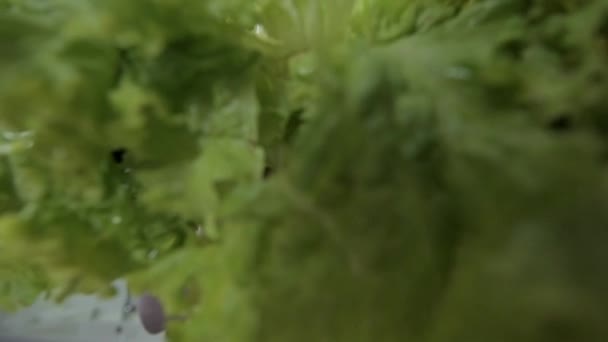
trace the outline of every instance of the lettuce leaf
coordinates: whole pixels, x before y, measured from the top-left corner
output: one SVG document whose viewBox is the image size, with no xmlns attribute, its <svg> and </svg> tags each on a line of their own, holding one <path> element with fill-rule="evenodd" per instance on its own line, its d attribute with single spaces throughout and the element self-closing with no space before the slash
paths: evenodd
<svg viewBox="0 0 608 342">
<path fill-rule="evenodd" d="M 170 312 L 186 313 L 190 319 L 169 328 L 171 341 L 463 341 L 604 341 L 608 280 L 603 274 L 607 223 L 605 170 L 608 8 L 602 1 L 438 0 L 433 1 L 361 0 L 210 0 L 56 1 L 12 0 L 0 2 L 0 307 L 11 311 L 33 302 L 36 293 L 58 288 L 58 301 L 73 292 L 100 292 L 116 278 L 128 278 L 135 291 L 152 291 L 162 298 Z"/>
</svg>

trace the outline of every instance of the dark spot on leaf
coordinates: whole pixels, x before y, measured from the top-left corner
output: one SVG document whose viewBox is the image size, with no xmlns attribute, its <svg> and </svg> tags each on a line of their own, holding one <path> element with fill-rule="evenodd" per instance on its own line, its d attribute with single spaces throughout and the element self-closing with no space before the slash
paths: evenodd
<svg viewBox="0 0 608 342">
<path fill-rule="evenodd" d="M 155 113 L 155 106 L 149 103 L 145 103 L 147 104 L 143 104 L 140 108 L 141 113 L 145 114 L 146 115 L 151 115 Z"/>
<path fill-rule="evenodd" d="M 595 32 L 596 35 L 603 47 L 606 53 L 608 53 L 608 13 L 604 13 L 598 27 L 597 28 Z"/>
<path fill-rule="evenodd" d="M 296 134 L 298 129 L 303 122 L 303 118 L 302 118 L 304 110 L 300 109 L 292 113 L 287 121 L 285 128 L 284 137 L 284 141 L 288 143 L 292 141 Z"/>
<path fill-rule="evenodd" d="M 602 19 L 599 24 L 596 31 L 597 35 L 598 35 L 602 38 L 608 38 L 608 13 L 604 13 Z"/>
<path fill-rule="evenodd" d="M 601 83 L 605 80 L 605 76 L 603 72 L 600 70 L 593 70 L 588 74 L 587 78 L 590 83 L 597 84 Z"/>
<path fill-rule="evenodd" d="M 575 49 L 567 49 L 562 55 L 561 63 L 565 70 L 572 71 L 580 68 L 583 62 L 582 57 L 579 52 Z"/>
<path fill-rule="evenodd" d="M 501 44 L 498 48 L 498 52 L 512 59 L 516 60 L 520 60 L 526 47 L 526 43 L 524 41 L 517 39 L 511 39 Z"/>
<path fill-rule="evenodd" d="M 113 83 L 116 87 L 118 85 L 127 71 L 127 69 L 130 65 L 129 54 L 127 50 L 123 48 L 119 48 L 117 52 L 117 64 L 113 79 Z"/>
<path fill-rule="evenodd" d="M 263 171 L 263 178 L 266 179 L 270 177 L 274 172 L 274 171 L 270 166 L 266 166 Z"/>
<path fill-rule="evenodd" d="M 573 124 L 572 121 L 571 117 L 568 115 L 563 114 L 558 116 L 549 122 L 549 127 L 552 131 L 559 132 L 563 132 L 567 131 L 571 129 Z"/>
<path fill-rule="evenodd" d="M 111 154 L 113 161 L 119 164 L 124 162 L 124 161 L 127 151 L 125 148 L 118 148 L 111 151 Z"/>
<path fill-rule="evenodd" d="M 548 340 L 559 341 L 574 341 L 578 339 L 577 337 L 581 335 L 579 328 L 574 322 L 576 321 L 569 317 L 564 317 L 558 313 L 554 314 L 555 317 L 547 317 L 544 322 L 541 323 L 541 329 L 544 339 Z"/>
<path fill-rule="evenodd" d="M 221 180 L 214 183 L 215 189 L 220 198 L 224 198 L 226 196 L 235 189 L 237 185 L 235 181 L 231 180 Z"/>
</svg>

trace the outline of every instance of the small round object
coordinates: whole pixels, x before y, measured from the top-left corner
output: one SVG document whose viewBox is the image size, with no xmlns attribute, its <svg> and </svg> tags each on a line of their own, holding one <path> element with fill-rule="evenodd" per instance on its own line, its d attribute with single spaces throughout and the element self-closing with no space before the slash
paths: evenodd
<svg viewBox="0 0 608 342">
<path fill-rule="evenodd" d="M 162 305 L 156 296 L 145 294 L 139 298 L 137 307 L 138 315 L 143 326 L 146 331 L 151 334 L 157 334 L 163 332 L 166 326 L 166 316 Z"/>
</svg>

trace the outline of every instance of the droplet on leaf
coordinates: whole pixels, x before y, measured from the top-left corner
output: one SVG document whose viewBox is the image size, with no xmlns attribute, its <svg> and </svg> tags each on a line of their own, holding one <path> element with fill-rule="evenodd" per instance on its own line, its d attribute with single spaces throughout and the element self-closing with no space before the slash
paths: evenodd
<svg viewBox="0 0 608 342">
<path fill-rule="evenodd" d="M 121 216 L 115 215 L 117 216 L 113 216 L 111 220 L 113 224 L 117 225 L 121 223 L 122 221 L 122 220 Z"/>
</svg>

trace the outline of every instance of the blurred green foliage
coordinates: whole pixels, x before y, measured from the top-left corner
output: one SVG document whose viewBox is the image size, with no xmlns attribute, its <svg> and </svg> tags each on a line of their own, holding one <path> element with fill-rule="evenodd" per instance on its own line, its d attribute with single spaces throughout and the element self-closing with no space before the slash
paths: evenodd
<svg viewBox="0 0 608 342">
<path fill-rule="evenodd" d="M 606 170 L 608 67 L 608 5 L 604 1 L 544 0 L 399 1 L 395 0 L 136 0 L 130 1 L 0 0 L 0 307 L 11 310 L 32 300 L 39 291 L 60 288 L 69 291 L 99 291 L 116 278 L 127 277 L 137 290 L 155 291 L 167 304 L 169 311 L 189 314 L 190 320 L 170 327 L 173 341 L 470 341 L 605 341 L 608 331 L 608 275 L 604 272 L 608 253 L 608 187 Z"/>
</svg>

